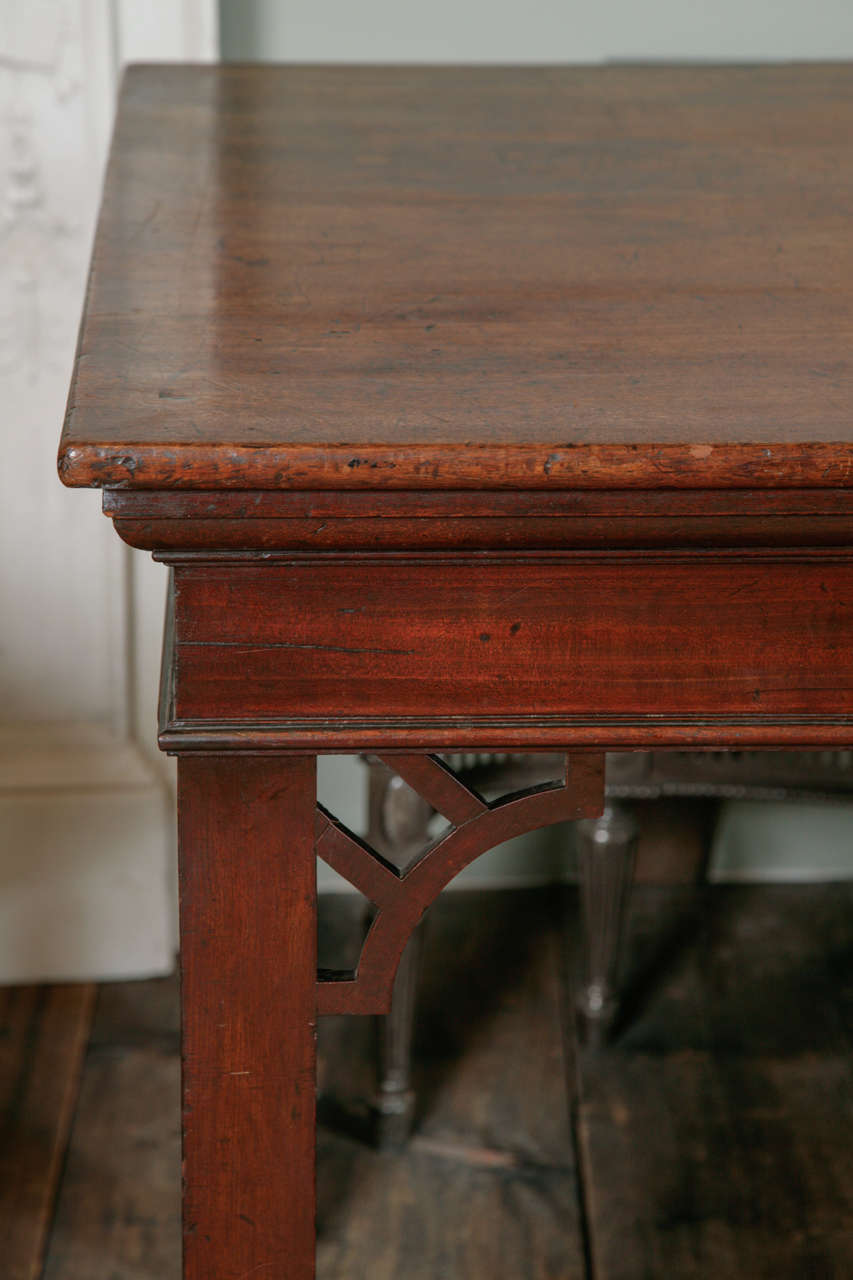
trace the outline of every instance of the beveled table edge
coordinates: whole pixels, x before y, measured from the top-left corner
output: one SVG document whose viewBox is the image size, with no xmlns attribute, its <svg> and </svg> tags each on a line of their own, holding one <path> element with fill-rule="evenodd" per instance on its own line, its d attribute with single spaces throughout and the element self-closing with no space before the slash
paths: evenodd
<svg viewBox="0 0 853 1280">
<path fill-rule="evenodd" d="M 473 445 L 448 443 L 414 444 L 328 444 L 308 445 L 266 442 L 253 446 L 218 443 L 185 445 L 130 442 L 119 447 L 73 439 L 67 420 L 58 455 L 59 476 L 67 486 L 125 489 L 297 490 L 432 489 L 530 490 L 572 488 L 594 489 L 836 488 L 849 486 L 853 467 L 853 441 L 811 441 L 728 443 L 546 443 Z"/>
</svg>

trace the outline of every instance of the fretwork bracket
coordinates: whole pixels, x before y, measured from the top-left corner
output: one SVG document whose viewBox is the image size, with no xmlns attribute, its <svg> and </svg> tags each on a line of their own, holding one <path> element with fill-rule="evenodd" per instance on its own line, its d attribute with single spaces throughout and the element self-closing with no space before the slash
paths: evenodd
<svg viewBox="0 0 853 1280">
<path fill-rule="evenodd" d="M 383 755 L 383 761 L 450 822 L 450 828 L 401 871 L 318 805 L 316 854 L 374 904 L 376 913 L 364 942 L 356 969 L 344 973 L 320 971 L 318 983 L 318 1013 L 381 1014 L 389 1009 L 396 970 L 410 934 L 444 887 L 464 868 L 482 854 L 509 839 L 557 822 L 599 816 L 604 806 L 604 756 L 600 753 L 566 754 L 562 778 L 552 783 L 487 802 L 462 782 L 442 758 L 424 754 Z"/>
</svg>

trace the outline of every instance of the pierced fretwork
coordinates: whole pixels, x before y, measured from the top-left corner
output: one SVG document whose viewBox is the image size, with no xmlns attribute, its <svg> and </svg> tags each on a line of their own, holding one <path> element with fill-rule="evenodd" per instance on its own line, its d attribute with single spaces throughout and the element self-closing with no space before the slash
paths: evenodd
<svg viewBox="0 0 853 1280">
<path fill-rule="evenodd" d="M 317 854 L 378 908 L 365 940 L 356 970 L 345 974 L 320 973 L 318 985 L 318 1013 L 385 1013 L 389 1008 L 395 973 L 408 939 L 426 910 L 454 876 L 480 855 L 504 841 L 555 822 L 597 816 L 602 812 L 604 791 L 604 757 L 600 754 L 567 755 L 561 780 L 487 803 L 464 785 L 445 762 L 432 755 L 386 756 L 383 761 L 454 824 L 404 870 L 399 870 L 323 809 L 318 809 Z"/>
</svg>

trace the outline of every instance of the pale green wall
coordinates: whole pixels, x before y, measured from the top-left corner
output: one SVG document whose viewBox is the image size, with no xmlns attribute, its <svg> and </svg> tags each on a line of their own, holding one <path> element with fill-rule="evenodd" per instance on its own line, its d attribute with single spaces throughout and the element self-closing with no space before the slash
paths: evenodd
<svg viewBox="0 0 853 1280">
<path fill-rule="evenodd" d="M 574 62 L 619 59 L 697 58 L 701 59 L 836 58 L 853 57 L 853 5 L 850 0 L 654 0 L 644 4 L 631 0 L 526 0 L 522 5 L 508 0 L 431 0 L 427 5 L 398 0 L 221 0 L 222 51 L 225 58 L 349 62 L 406 61 Z"/>
<path fill-rule="evenodd" d="M 853 58 L 853 0 L 712 0 L 655 0 L 642 6 L 634 0 L 611 0 L 593 5 L 587 0 L 527 0 L 522 6 L 503 0 L 433 0 L 428 6 L 384 0 L 220 0 L 222 55 L 226 60 L 388 62 L 579 62 L 609 59 L 728 59 Z M 791 879 L 848 877 L 853 873 L 853 808 L 732 804 L 725 806 L 717 833 L 710 874 L 717 879 Z M 546 880 L 572 875 L 571 833 L 558 829 L 515 840 L 481 859 L 455 883 L 512 883 L 523 879 Z M 364 782 L 362 766 L 350 757 L 332 757 L 321 761 L 320 788 L 324 802 L 354 829 L 364 830 Z M 335 876 L 321 868 L 321 888 L 335 885 Z"/>
</svg>

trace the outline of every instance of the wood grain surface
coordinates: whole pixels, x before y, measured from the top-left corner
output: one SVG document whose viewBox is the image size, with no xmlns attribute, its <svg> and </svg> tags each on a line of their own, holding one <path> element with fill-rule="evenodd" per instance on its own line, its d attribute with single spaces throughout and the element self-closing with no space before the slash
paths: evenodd
<svg viewBox="0 0 853 1280">
<path fill-rule="evenodd" d="M 436 550 L 679 549 L 848 546 L 853 540 L 853 490 L 666 490 L 622 491 L 572 490 L 500 492 L 256 491 L 151 491 L 106 489 L 103 505 L 120 536 L 131 545 L 167 556 L 177 552 L 255 550 L 329 551 Z"/>
<path fill-rule="evenodd" d="M 456 68 L 136 67 L 126 73 L 60 458 L 61 476 L 69 484 L 155 488 L 466 488 L 847 486 L 853 452 L 851 169 L 848 152 L 853 123 L 853 66 L 824 64 L 750 67 Z"/>
<path fill-rule="evenodd" d="M 175 716 L 214 720 L 310 717 L 324 724 L 351 716 L 373 721 L 408 716 L 435 723 L 450 717 L 536 717 L 529 740 L 534 747 L 549 718 L 558 720 L 567 743 L 572 741 L 571 717 L 586 718 L 607 742 L 606 716 L 657 717 L 656 739 L 669 721 L 706 716 L 847 719 L 853 718 L 853 675 L 849 639 L 853 616 L 853 566 L 848 559 L 809 557 L 684 558 L 647 556 L 557 556 L 419 561 L 377 559 L 180 566 L 176 572 Z"/>
<path fill-rule="evenodd" d="M 315 770 L 313 759 L 258 756 L 236 760 L 226 757 L 186 758 L 179 760 L 179 833 L 183 1044 L 184 1280 L 238 1280 L 258 1273 L 303 1279 L 314 1273 L 315 1066 L 317 941 L 314 841 Z"/>
</svg>

